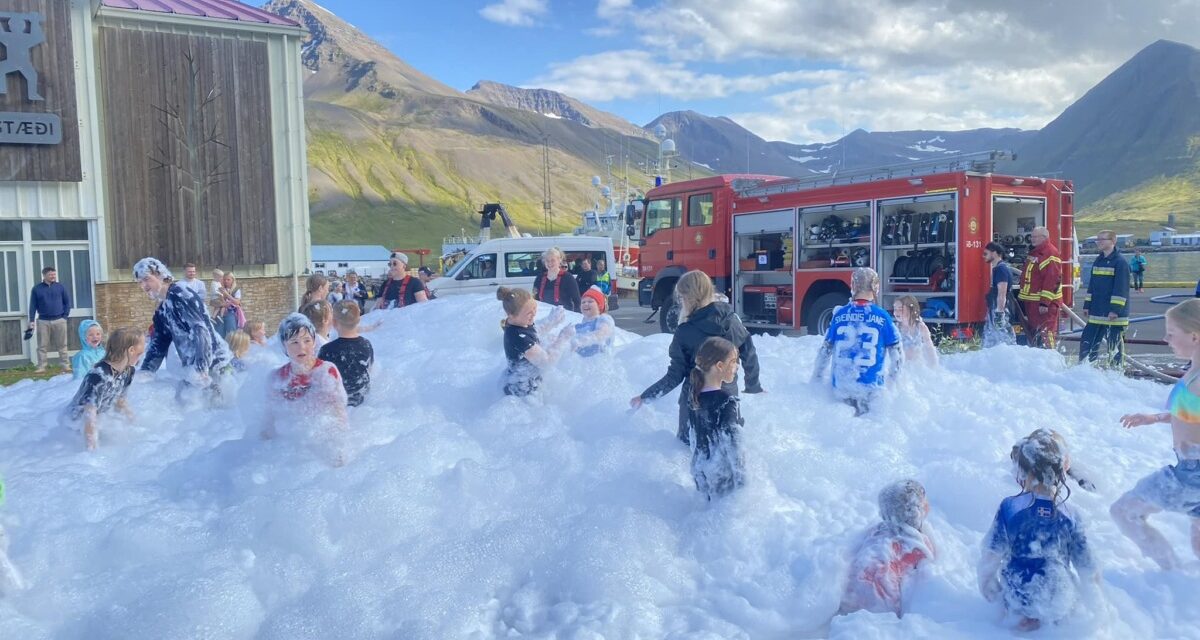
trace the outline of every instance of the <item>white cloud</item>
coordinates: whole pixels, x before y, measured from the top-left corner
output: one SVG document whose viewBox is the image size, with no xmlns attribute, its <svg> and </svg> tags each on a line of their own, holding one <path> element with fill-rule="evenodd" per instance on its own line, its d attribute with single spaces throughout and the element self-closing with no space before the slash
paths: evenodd
<svg viewBox="0 0 1200 640">
<path fill-rule="evenodd" d="M 725 76 L 688 70 L 683 62 L 662 62 L 649 52 L 637 50 L 620 50 L 578 57 L 568 62 L 552 64 L 548 73 L 532 81 L 529 85 L 558 91 L 579 99 L 589 101 L 603 101 L 634 98 L 640 95 L 659 94 L 683 100 L 721 98 L 741 93 L 762 91 L 783 85 L 828 81 L 841 76 L 837 70 L 793 71 L 762 75 Z"/>
<path fill-rule="evenodd" d="M 511 26 L 532 26 L 536 23 L 536 19 L 546 14 L 548 10 L 547 0 L 503 0 L 500 2 L 488 5 L 480 9 L 479 13 L 483 18 L 496 23 Z"/>
<path fill-rule="evenodd" d="M 736 112 L 735 119 L 765 138 L 803 142 L 831 139 L 856 127 L 878 130 L 917 129 L 963 129 L 990 126 L 1041 127 L 1141 48 L 1162 37 L 1200 45 L 1200 0 L 1044 0 L 1036 9 L 984 0 L 739 0 L 735 12 L 722 0 L 598 0 L 596 13 L 608 27 L 627 33 L 644 47 L 590 55 L 554 64 L 531 84 L 550 87 L 584 100 L 601 101 L 663 95 L 685 101 L 777 92 L 768 98 L 769 109 Z M 749 60 L 772 61 L 772 66 L 821 67 L 827 71 L 789 71 L 763 75 L 721 74 L 721 66 Z"/>
</svg>

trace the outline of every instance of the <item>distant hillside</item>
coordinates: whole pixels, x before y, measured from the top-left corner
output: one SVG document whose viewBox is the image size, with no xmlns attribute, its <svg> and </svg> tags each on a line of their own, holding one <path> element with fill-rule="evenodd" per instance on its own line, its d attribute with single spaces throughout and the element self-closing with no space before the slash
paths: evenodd
<svg viewBox="0 0 1200 640">
<path fill-rule="evenodd" d="M 1087 205 L 1150 181 L 1190 173 L 1194 166 L 1193 150 L 1189 151 L 1189 141 L 1200 134 L 1200 50 L 1176 42 L 1158 41 L 1146 47 L 1089 91 L 1023 146 L 1016 166 L 1018 171 L 1036 175 L 1060 175 L 1074 181 L 1080 203 Z M 1161 194 L 1162 188 L 1151 190 Z"/>
<path fill-rule="evenodd" d="M 625 135 L 637 137 L 648 137 L 647 132 L 619 116 L 599 110 L 571 97 L 555 91 L 544 89 L 526 89 L 495 82 L 483 80 L 478 82 L 465 93 L 469 96 L 493 104 L 541 114 L 547 117 L 565 119 L 590 127 L 607 128 Z"/>
<path fill-rule="evenodd" d="M 592 206 L 596 198 L 590 177 L 605 174 L 604 157 L 622 148 L 640 158 L 656 155 L 656 143 L 642 135 L 628 137 L 607 126 L 598 127 L 497 104 L 459 92 L 415 70 L 374 41 L 311 0 L 272 0 L 263 8 L 299 21 L 310 31 L 304 46 L 306 115 L 313 242 L 321 243 L 381 243 L 394 247 L 440 249 L 442 237 L 479 226 L 474 210 L 484 202 L 503 201 L 523 230 L 538 233 L 544 229 L 542 142 L 550 147 L 553 216 L 551 232 L 567 231 L 578 224 L 578 212 Z M 630 176 L 640 187 L 649 186 L 649 177 Z M 579 112 L 595 117 L 589 107 Z"/>
<path fill-rule="evenodd" d="M 1014 129 L 982 129 L 954 132 L 927 131 L 869 132 L 859 129 L 834 142 L 805 145 L 763 140 L 729 118 L 708 116 L 692 111 L 666 113 L 644 126 L 648 131 L 661 124 L 676 141 L 681 154 L 718 172 L 753 172 L 800 177 L 831 173 L 839 170 L 872 167 L 936 158 L 960 153 L 1016 148 L 1035 133 Z"/>
</svg>

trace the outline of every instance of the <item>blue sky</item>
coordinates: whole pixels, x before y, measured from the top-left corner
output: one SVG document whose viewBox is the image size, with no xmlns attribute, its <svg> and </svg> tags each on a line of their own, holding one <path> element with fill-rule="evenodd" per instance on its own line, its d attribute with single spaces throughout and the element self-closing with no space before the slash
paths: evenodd
<svg viewBox="0 0 1200 640">
<path fill-rule="evenodd" d="M 1161 37 L 1200 45 L 1200 0 L 1042 0 L 1036 13 L 985 0 L 793 0 L 740 0 L 736 4 L 714 0 L 538 0 L 432 1 L 320 0 L 321 5 L 363 30 L 417 69 L 461 91 L 480 79 L 559 90 L 641 125 L 666 111 L 692 109 L 710 115 L 727 115 L 765 138 L 804 143 L 833 140 L 848 130 L 963 129 L 987 126 L 1040 127 L 1140 49 Z"/>
</svg>

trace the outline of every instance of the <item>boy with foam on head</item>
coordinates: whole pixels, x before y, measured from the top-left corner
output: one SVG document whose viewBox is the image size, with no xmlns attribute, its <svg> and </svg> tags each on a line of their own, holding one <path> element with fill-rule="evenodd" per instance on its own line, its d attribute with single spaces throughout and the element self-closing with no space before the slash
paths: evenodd
<svg viewBox="0 0 1200 640">
<path fill-rule="evenodd" d="M 333 306 L 333 319 L 339 337 L 320 348 L 319 355 L 321 359 L 334 364 L 341 374 L 349 406 L 358 406 L 363 403 L 370 387 L 370 370 L 374 363 L 373 349 L 371 343 L 359 334 L 360 309 L 354 300 L 345 300 Z"/>
<path fill-rule="evenodd" d="M 277 434 L 277 425 L 284 424 L 296 428 L 307 423 L 313 427 L 301 437 L 320 452 L 335 466 L 342 466 L 346 460 L 342 445 L 343 435 L 349 427 L 346 405 L 347 400 L 340 373 L 334 365 L 319 358 L 316 343 L 317 331 L 306 316 L 293 312 L 281 322 L 278 333 L 281 345 L 290 361 L 276 370 L 271 377 L 271 389 L 267 404 L 267 413 L 261 434 L 263 439 L 273 439 Z"/>
<path fill-rule="evenodd" d="M 836 397 L 855 408 L 855 417 L 868 412 L 870 403 L 884 386 L 887 377 L 898 375 L 903 359 L 903 352 L 900 347 L 900 336 L 890 315 L 875 303 L 880 278 L 873 269 L 862 267 L 854 270 L 851 277 L 852 299 L 850 303 L 836 309 L 817 360 L 812 379 L 814 383 L 821 380 L 827 367 L 832 360 L 832 382 Z M 884 373 L 885 359 L 887 364 L 886 378 Z"/>
<path fill-rule="evenodd" d="M 856 549 L 846 590 L 843 597 L 839 615 L 865 609 L 872 612 L 892 612 L 901 618 L 903 614 L 904 597 L 922 563 L 935 558 L 935 548 L 924 524 L 930 509 L 924 486 L 915 480 L 902 480 L 888 485 L 881 490 L 878 497 L 879 510 L 882 522 L 869 530 Z"/>
</svg>

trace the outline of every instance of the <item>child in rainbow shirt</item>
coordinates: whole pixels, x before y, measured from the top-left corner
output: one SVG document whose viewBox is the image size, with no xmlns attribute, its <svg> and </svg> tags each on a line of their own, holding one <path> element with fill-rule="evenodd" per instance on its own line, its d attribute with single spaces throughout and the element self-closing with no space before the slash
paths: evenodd
<svg viewBox="0 0 1200 640">
<path fill-rule="evenodd" d="M 1173 388 L 1167 402 L 1167 411 L 1155 414 L 1131 414 L 1121 417 L 1122 426 L 1130 428 L 1157 423 L 1170 423 L 1177 464 L 1166 466 L 1146 477 L 1113 504 L 1110 511 L 1122 532 L 1134 542 L 1146 556 L 1152 559 L 1165 570 L 1175 569 L 1179 564 L 1174 551 L 1164 536 L 1147 522 L 1147 516 L 1162 511 L 1182 513 L 1190 517 L 1192 551 L 1200 558 L 1200 299 L 1193 298 L 1173 307 L 1166 314 L 1165 340 L 1177 357 L 1189 358 L 1192 366 Z"/>
</svg>

